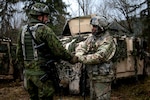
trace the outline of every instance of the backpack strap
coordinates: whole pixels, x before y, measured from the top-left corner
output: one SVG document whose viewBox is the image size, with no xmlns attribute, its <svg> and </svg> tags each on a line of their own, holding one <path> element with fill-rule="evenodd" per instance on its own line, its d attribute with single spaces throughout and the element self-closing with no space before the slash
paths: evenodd
<svg viewBox="0 0 150 100">
<path fill-rule="evenodd" d="M 38 26 L 43 25 L 45 24 L 37 23 L 39 24 L 37 24 L 33 26 L 26 25 L 24 26 L 21 34 L 21 38 L 22 48 L 23 52 L 24 60 L 34 60 L 32 59 L 37 60 L 38 60 L 38 55 L 37 48 L 39 47 L 39 43 L 37 41 L 35 37 L 36 31 L 38 27 Z M 30 57 L 27 53 L 26 55 L 26 48 L 27 45 L 25 43 L 25 38 L 28 34 L 30 37 L 33 53 L 33 58 L 30 54 Z M 29 49 L 30 48 L 31 51 L 31 47 L 27 47 Z"/>
</svg>

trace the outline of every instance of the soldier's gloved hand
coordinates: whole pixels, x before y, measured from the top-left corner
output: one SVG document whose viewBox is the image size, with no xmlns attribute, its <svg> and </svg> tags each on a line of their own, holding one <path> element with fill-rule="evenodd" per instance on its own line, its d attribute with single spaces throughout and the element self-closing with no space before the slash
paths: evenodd
<svg viewBox="0 0 150 100">
<path fill-rule="evenodd" d="M 71 60 L 69 62 L 72 64 L 74 64 L 78 62 L 78 57 L 77 56 L 73 56 Z"/>
<path fill-rule="evenodd" d="M 60 84 L 61 86 L 65 88 L 66 87 L 69 85 L 69 81 L 65 79 L 61 79 Z"/>
</svg>

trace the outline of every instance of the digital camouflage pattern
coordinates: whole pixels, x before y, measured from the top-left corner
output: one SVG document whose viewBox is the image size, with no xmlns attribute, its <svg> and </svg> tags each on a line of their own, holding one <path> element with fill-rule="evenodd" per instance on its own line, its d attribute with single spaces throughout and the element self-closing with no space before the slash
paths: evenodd
<svg viewBox="0 0 150 100">
<path fill-rule="evenodd" d="M 79 43 L 77 47 L 76 48 L 76 54 L 75 54 L 78 58 L 80 62 L 84 63 L 87 69 L 90 81 L 90 94 L 91 100 L 110 100 L 111 88 L 111 82 L 113 78 L 114 73 L 113 72 L 112 68 L 113 64 L 112 65 L 111 59 L 114 55 L 116 50 L 116 46 L 114 41 L 113 38 L 114 37 L 111 37 L 107 31 L 106 31 L 105 35 L 104 33 L 98 36 L 93 35 L 88 37 L 85 41 Z"/>
<path fill-rule="evenodd" d="M 24 63 L 25 70 L 24 70 L 26 81 L 25 80 L 26 84 L 25 85 L 27 90 L 29 91 L 31 98 L 31 100 L 38 100 L 34 98 L 39 98 L 39 100 L 44 100 L 46 99 L 42 99 L 40 98 L 49 98 L 53 95 L 54 91 L 54 89 L 51 81 L 49 80 L 44 83 L 41 82 L 39 78 L 46 73 L 42 70 L 41 70 L 40 66 L 45 64 L 47 64 L 45 63 L 51 59 L 47 58 L 43 55 L 41 54 L 44 53 L 50 54 L 57 59 L 61 59 L 70 61 L 70 60 L 72 57 L 63 47 L 61 43 L 54 33 L 48 26 L 44 25 L 39 25 L 35 31 L 35 37 L 36 41 L 40 44 L 44 42 L 46 46 L 42 47 L 43 53 L 42 51 L 38 53 L 38 58 L 37 60 L 31 59 L 33 60 L 25 60 L 23 56 L 22 40 L 24 40 L 21 38 L 22 34 L 29 34 L 29 32 L 25 31 L 20 34 L 18 39 L 17 54 L 17 59 L 19 62 L 19 67 L 20 65 L 21 67 Z M 30 27 L 34 26 L 39 23 L 39 21 L 35 19 L 34 20 L 30 20 Z M 29 53 L 32 54 L 31 56 L 35 56 L 32 53 L 30 53 L 32 51 L 25 51 L 26 55 L 27 54 Z M 34 92 L 38 90 L 38 94 L 37 92 Z M 53 100 L 51 99 L 47 99 L 48 100 Z M 25 29 L 27 28 L 22 28 Z M 27 45 L 30 46 L 32 45 Z M 22 62 L 19 61 L 24 61 Z M 26 41 L 25 39 L 24 41 Z"/>
<path fill-rule="evenodd" d="M 105 17 L 101 16 L 95 16 L 91 19 L 90 23 L 91 25 L 95 25 L 99 26 L 103 31 L 104 27 L 106 29 L 109 24 Z"/>
<path fill-rule="evenodd" d="M 95 36 L 93 35 L 88 37 L 90 38 L 87 38 L 87 40 L 80 43 L 79 44 L 78 48 L 77 46 L 76 49 L 76 56 L 78 56 L 79 60 L 85 64 L 97 64 L 108 61 L 112 58 L 115 53 L 116 48 L 115 44 L 113 40 L 113 37 L 110 36 L 108 32 L 107 34 L 105 34 L 102 36 Z"/>
</svg>

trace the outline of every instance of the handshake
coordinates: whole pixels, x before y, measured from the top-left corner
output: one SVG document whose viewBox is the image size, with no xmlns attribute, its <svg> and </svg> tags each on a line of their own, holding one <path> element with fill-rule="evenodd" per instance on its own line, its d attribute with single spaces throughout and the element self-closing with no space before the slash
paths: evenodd
<svg viewBox="0 0 150 100">
<path fill-rule="evenodd" d="M 75 64 L 75 63 L 79 62 L 78 59 L 78 57 L 77 56 L 73 56 L 71 60 L 69 61 L 71 64 Z"/>
</svg>

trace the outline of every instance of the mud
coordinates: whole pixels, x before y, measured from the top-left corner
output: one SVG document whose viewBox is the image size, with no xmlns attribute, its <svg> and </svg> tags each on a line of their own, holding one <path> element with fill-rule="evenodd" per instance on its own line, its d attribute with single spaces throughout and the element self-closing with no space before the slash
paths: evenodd
<svg viewBox="0 0 150 100">
<path fill-rule="evenodd" d="M 112 87 L 112 91 L 111 100 L 150 100 L 150 77 L 146 78 L 142 78 L 138 80 L 140 81 L 135 81 L 134 78 L 128 79 L 130 78 L 117 81 L 116 82 L 118 83 L 113 84 Z M 25 90 L 23 86 L 23 82 L 16 81 L 10 80 L 0 80 L 0 100 L 29 100 L 29 96 L 27 92 Z M 62 96 L 56 96 L 55 94 L 54 99 L 55 100 L 84 100 L 84 97 L 77 95 L 72 96 L 74 95 Z M 88 94 L 85 98 L 85 100 L 90 100 Z"/>
</svg>

